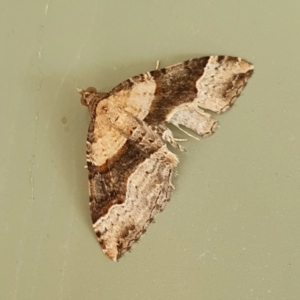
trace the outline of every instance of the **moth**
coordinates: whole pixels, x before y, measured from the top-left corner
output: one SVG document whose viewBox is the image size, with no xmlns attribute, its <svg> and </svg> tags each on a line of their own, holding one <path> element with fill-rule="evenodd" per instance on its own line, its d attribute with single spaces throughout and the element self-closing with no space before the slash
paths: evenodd
<svg viewBox="0 0 300 300">
<path fill-rule="evenodd" d="M 229 109 L 240 95 L 253 71 L 253 65 L 242 58 L 227 56 L 208 56 L 193 59 L 158 70 L 154 70 L 130 78 L 119 84 L 108 93 L 98 92 L 94 87 L 79 91 L 82 104 L 87 106 L 91 117 L 86 144 L 86 155 L 89 185 L 89 203 L 93 227 L 100 245 L 106 256 L 115 262 L 138 241 L 158 212 L 163 210 L 174 188 L 171 182 L 174 170 L 179 161 L 177 156 L 167 148 L 167 143 L 180 150 L 185 150 L 166 125 L 170 123 L 185 132 L 184 128 L 189 128 L 202 137 L 210 136 L 217 129 L 217 123 L 208 112 L 222 113 Z"/>
</svg>

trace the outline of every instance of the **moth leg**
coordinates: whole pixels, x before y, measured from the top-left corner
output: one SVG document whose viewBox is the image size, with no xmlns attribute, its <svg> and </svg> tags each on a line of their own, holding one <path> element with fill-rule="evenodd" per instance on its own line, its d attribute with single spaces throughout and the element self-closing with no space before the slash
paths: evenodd
<svg viewBox="0 0 300 300">
<path fill-rule="evenodd" d="M 179 149 L 181 151 L 186 151 L 186 150 L 183 146 L 178 143 L 178 141 L 185 141 L 188 139 L 178 139 L 174 138 L 173 133 L 169 128 L 165 127 L 165 129 L 162 133 L 162 139 L 167 142 L 172 146 L 175 148 Z"/>
</svg>

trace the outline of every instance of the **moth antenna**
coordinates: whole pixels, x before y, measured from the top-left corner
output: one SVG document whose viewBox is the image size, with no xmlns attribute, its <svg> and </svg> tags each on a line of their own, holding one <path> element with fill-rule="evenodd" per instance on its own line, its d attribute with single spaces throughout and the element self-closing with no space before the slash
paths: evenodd
<svg viewBox="0 0 300 300">
<path fill-rule="evenodd" d="M 84 91 L 84 90 L 80 88 L 76 88 L 78 93 L 82 95 L 83 95 Z"/>
</svg>

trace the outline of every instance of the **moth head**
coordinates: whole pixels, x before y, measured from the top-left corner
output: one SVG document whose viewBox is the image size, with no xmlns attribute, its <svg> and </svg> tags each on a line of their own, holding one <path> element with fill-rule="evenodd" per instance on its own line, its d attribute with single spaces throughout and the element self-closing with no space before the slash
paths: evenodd
<svg viewBox="0 0 300 300">
<path fill-rule="evenodd" d="M 94 96 L 97 92 L 97 91 L 94 87 L 90 87 L 85 90 L 81 89 L 77 89 L 80 95 L 81 93 L 81 98 L 80 100 L 82 105 L 86 106 L 88 107 L 92 100 L 93 100 Z"/>
</svg>

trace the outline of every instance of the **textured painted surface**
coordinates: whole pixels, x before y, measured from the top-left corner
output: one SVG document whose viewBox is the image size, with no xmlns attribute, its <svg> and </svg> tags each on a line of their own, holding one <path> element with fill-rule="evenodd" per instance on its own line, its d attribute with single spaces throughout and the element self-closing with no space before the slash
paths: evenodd
<svg viewBox="0 0 300 300">
<path fill-rule="evenodd" d="M 1 26 L 0 77 L 1 102 L 0 135 L 2 139 L 0 150 L 0 263 L 1 299 L 71 299 L 200 299 L 272 299 L 298 299 L 300 292 L 299 281 L 300 175 L 299 78 L 300 70 L 299 53 L 300 3 L 296 1 L 182 1 L 127 1 L 125 5 L 120 5 L 120 1 L 18 1 L 5 1 L 0 11 Z M 156 223 L 130 255 L 126 255 L 119 263 L 113 264 L 102 255 L 90 224 L 85 163 L 85 142 L 89 117 L 79 103 L 77 89 L 95 85 L 99 89 L 113 86 L 135 74 L 153 69 L 156 61 L 160 60 L 161 68 L 190 58 L 219 53 L 240 56 L 255 64 L 255 75 L 234 108 L 227 114 L 218 118 L 221 126 L 213 137 L 199 143 L 191 139 L 183 144 L 188 152 L 179 155 L 178 177 L 174 177 L 175 191 L 163 214 L 156 218 Z M 185 137 L 177 130 L 174 136 Z"/>
</svg>

